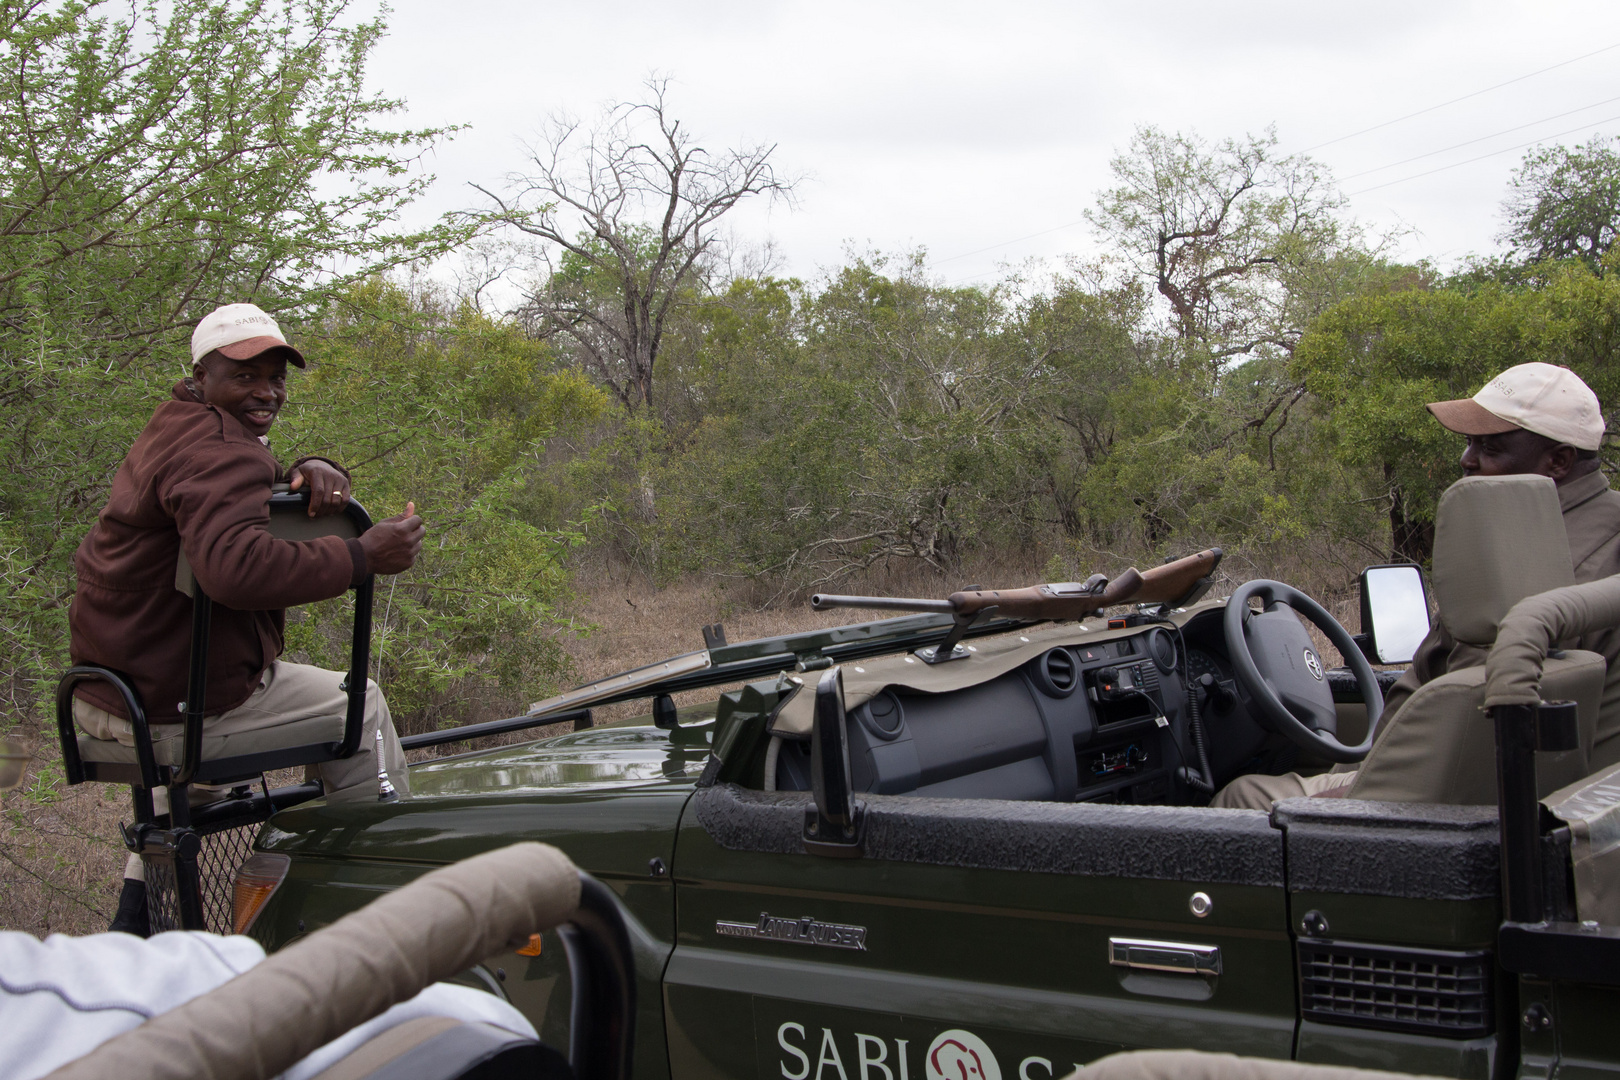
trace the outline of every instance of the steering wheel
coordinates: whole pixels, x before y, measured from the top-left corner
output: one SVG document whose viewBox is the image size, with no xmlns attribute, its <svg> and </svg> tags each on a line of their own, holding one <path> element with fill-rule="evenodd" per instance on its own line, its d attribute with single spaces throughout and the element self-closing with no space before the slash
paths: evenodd
<svg viewBox="0 0 1620 1080">
<path fill-rule="evenodd" d="M 1254 703 L 1263 723 L 1300 746 L 1337 762 L 1359 762 L 1372 747 L 1384 700 L 1373 670 L 1348 632 L 1316 601 L 1291 586 L 1277 581 L 1261 579 L 1245 583 L 1230 597 L 1224 610 L 1223 626 L 1227 651 L 1237 678 Z M 1323 664 L 1303 626 L 1295 616 L 1296 611 L 1322 631 L 1350 665 L 1366 705 L 1368 724 L 1366 737 L 1357 746 L 1347 746 L 1337 738 L 1337 714 Z M 1258 615 L 1250 610 L 1250 599 L 1259 596 L 1264 608 Z"/>
</svg>

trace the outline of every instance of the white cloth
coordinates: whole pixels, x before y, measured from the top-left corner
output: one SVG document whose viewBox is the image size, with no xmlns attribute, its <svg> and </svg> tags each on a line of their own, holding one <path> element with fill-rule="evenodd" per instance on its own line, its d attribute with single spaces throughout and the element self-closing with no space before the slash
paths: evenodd
<svg viewBox="0 0 1620 1080">
<path fill-rule="evenodd" d="M 22 932 L 0 931 L 0 1080 L 34 1080 L 87 1053 L 104 1042 L 247 971 L 266 957 L 262 947 L 251 938 L 192 931 L 167 932 L 144 940 L 128 934 L 108 933 L 76 938 L 57 934 L 41 940 Z M 381 1031 L 422 1016 L 445 1016 L 468 1022 L 485 1022 L 533 1039 L 534 1027 L 511 1005 L 482 990 L 439 983 L 324 1046 L 282 1074 L 282 1080 L 308 1080 Z"/>
</svg>

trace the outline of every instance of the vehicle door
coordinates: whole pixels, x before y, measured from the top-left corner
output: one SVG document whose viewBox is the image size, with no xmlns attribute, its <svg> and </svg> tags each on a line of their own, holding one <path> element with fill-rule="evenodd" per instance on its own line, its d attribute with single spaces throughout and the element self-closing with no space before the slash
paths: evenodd
<svg viewBox="0 0 1620 1080">
<path fill-rule="evenodd" d="M 755 792 L 722 783 L 699 791 L 685 808 L 675 850 L 677 938 L 663 987 L 673 1077 L 768 1077 L 780 1080 L 1045 1080 L 1121 1048 L 1194 1048 L 1287 1059 L 1295 1033 L 1294 962 L 1287 925 L 1282 838 L 1260 811 L 866 795 L 860 857 L 832 858 L 805 853 L 806 793 Z"/>
</svg>

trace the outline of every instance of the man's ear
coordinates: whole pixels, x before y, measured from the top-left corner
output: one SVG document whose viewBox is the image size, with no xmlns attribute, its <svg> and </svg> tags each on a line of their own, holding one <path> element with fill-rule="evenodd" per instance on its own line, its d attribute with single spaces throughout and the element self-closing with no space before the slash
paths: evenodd
<svg viewBox="0 0 1620 1080">
<path fill-rule="evenodd" d="M 1548 450 L 1544 462 L 1545 474 L 1557 482 L 1561 482 L 1570 476 L 1577 457 L 1577 449 L 1568 444 L 1559 444 Z"/>
</svg>

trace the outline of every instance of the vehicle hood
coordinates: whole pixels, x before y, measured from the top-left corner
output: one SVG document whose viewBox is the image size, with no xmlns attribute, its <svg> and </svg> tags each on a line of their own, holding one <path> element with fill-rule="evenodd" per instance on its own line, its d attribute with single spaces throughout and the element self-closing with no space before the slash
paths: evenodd
<svg viewBox="0 0 1620 1080">
<path fill-rule="evenodd" d="M 668 733 L 639 719 L 537 741 L 423 763 L 411 769 L 409 794 L 391 803 L 315 801 L 272 817 L 259 839 L 257 849 L 303 856 L 377 859 L 444 864 L 515 842 L 534 840 L 557 845 L 594 873 L 647 873 L 649 857 L 670 858 L 679 815 L 707 761 L 710 724 Z"/>
</svg>

